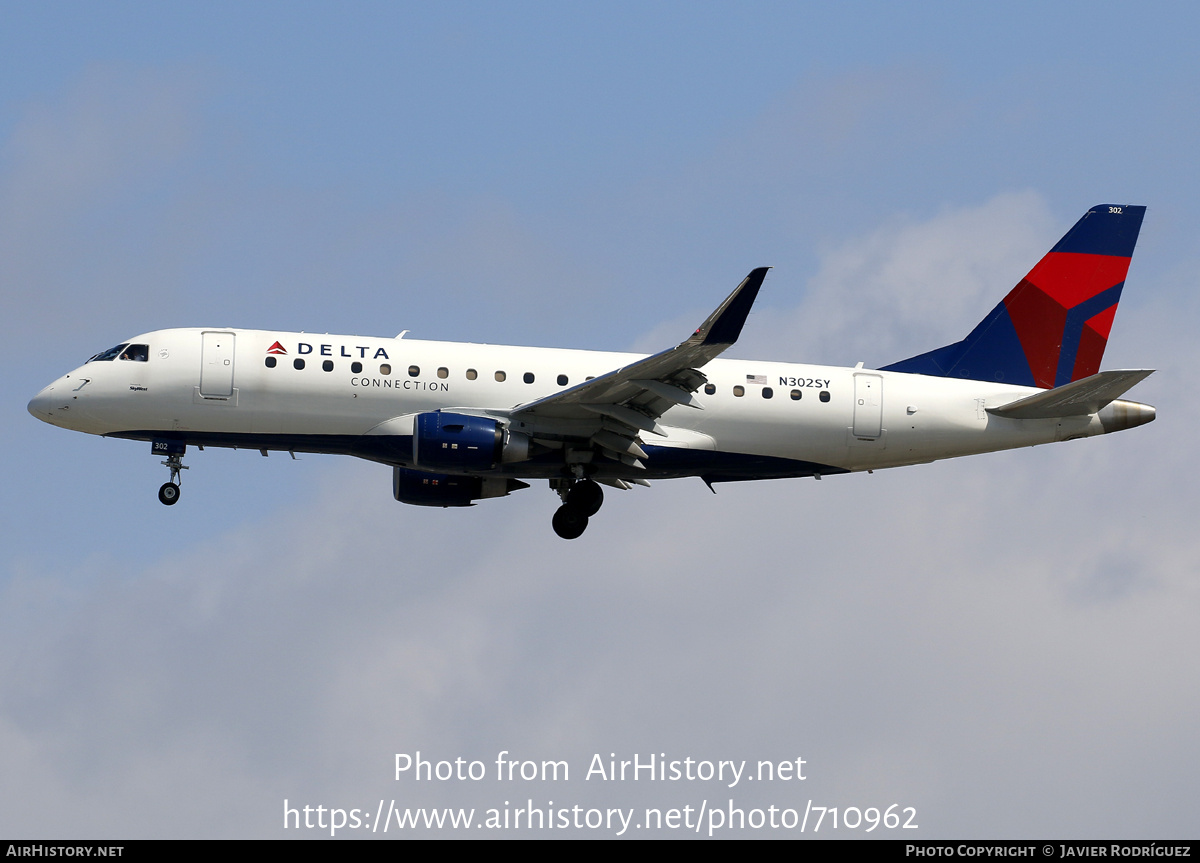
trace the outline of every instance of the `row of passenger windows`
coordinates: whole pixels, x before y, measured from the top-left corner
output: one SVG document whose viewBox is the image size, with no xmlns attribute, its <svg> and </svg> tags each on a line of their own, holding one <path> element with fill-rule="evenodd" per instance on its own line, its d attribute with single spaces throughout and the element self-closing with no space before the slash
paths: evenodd
<svg viewBox="0 0 1200 863">
<path fill-rule="evenodd" d="M 732 389 L 734 397 L 741 397 L 745 396 L 745 387 L 741 385 L 735 385 Z M 773 398 L 774 394 L 773 388 L 765 386 L 761 389 L 762 398 L 767 399 Z M 802 399 L 803 393 L 802 389 L 792 389 L 790 392 L 790 398 L 797 401 Z M 821 390 L 818 395 L 819 400 L 824 403 L 830 402 L 830 393 L 826 390 Z M 714 395 L 717 391 L 717 387 L 710 383 L 705 385 L 704 392 L 708 395 Z"/>
<path fill-rule="evenodd" d="M 352 374 L 360 374 L 363 370 L 363 363 L 354 360 L 350 366 Z M 745 386 L 736 385 L 731 389 L 735 397 L 745 397 Z M 379 373 L 386 376 L 392 374 L 392 365 L 385 363 L 379 366 Z M 775 393 L 771 387 L 762 387 L 761 394 L 764 399 L 772 399 Z M 418 365 L 409 365 L 407 372 L 410 377 L 418 377 L 421 371 Z M 265 361 L 266 368 L 276 368 L 278 359 L 274 356 L 266 356 Z M 331 360 L 323 360 L 322 369 L 327 372 L 333 372 L 336 364 Z M 449 370 L 445 367 L 439 367 L 435 372 L 439 379 L 449 378 Z M 498 382 L 504 382 L 507 378 L 506 371 L 496 370 L 493 378 Z M 306 368 L 306 361 L 302 358 L 294 358 L 293 367 L 298 370 Z M 472 381 L 478 379 L 478 372 L 474 369 L 466 369 L 465 378 Z M 567 375 L 558 374 L 556 381 L 559 386 L 566 386 L 570 383 Z M 525 372 L 522 377 L 525 384 L 535 383 L 535 375 L 531 372 Z M 801 400 L 804 391 L 798 389 L 792 389 L 789 396 L 793 400 Z M 717 391 L 716 385 L 710 383 L 705 385 L 704 392 L 708 395 L 714 395 Z M 818 397 L 821 402 L 828 402 L 831 394 L 826 390 L 820 390 Z M 594 376 L 589 376 L 584 380 L 592 380 Z"/>
<path fill-rule="evenodd" d="M 379 374 L 386 376 L 391 375 L 393 370 L 391 364 L 386 363 L 379 365 Z M 350 369 L 353 374 L 360 374 L 363 370 L 363 363 L 355 361 L 350 364 Z M 421 371 L 418 365 L 410 365 L 407 371 L 410 377 L 419 377 Z M 327 372 L 333 372 L 336 364 L 331 360 L 323 360 L 322 369 Z M 445 367 L 440 367 L 436 370 L 436 374 L 439 379 L 445 379 L 449 377 L 449 370 Z M 277 364 L 277 357 L 273 356 L 266 356 L 265 361 L 266 368 L 275 368 Z M 479 375 L 476 369 L 466 369 L 465 374 L 466 380 L 476 380 Z M 306 361 L 302 358 L 294 358 L 293 367 L 298 370 L 305 369 Z M 496 370 L 493 377 L 498 383 L 506 380 L 507 376 L 505 371 Z M 557 385 L 566 387 L 569 383 L 568 376 L 561 374 L 557 376 Z M 524 383 L 531 384 L 535 382 L 535 374 L 527 371 L 523 376 Z M 588 376 L 585 380 L 591 380 L 593 376 Z"/>
</svg>

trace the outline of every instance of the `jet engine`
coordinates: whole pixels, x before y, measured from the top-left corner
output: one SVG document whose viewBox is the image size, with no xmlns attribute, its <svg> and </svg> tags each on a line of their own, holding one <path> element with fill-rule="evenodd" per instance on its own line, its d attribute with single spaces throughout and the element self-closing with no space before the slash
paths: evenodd
<svg viewBox="0 0 1200 863">
<path fill-rule="evenodd" d="M 512 478 L 484 478 L 468 476 L 440 474 L 398 467 L 393 467 L 393 493 L 396 500 L 408 504 L 428 506 L 453 507 L 470 506 L 474 500 L 504 496 L 513 491 L 528 487 L 527 483 Z"/>
<path fill-rule="evenodd" d="M 512 432 L 500 422 L 489 418 L 438 411 L 416 415 L 413 429 L 413 464 L 423 469 L 435 469 L 457 471 L 488 471 L 503 463 L 521 461 L 529 458 L 530 440 L 528 436 L 518 432 Z"/>
</svg>

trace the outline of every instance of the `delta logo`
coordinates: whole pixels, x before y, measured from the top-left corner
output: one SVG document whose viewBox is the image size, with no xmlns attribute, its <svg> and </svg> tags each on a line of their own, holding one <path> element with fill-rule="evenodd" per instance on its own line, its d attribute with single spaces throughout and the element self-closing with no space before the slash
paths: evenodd
<svg viewBox="0 0 1200 863">
<path fill-rule="evenodd" d="M 365 346 L 357 345 L 350 349 L 345 345 L 320 344 L 316 346 L 305 342 L 298 342 L 297 347 L 297 355 L 304 356 L 316 352 L 325 357 L 339 356 L 345 358 L 352 358 L 365 359 L 372 350 L 372 346 Z M 279 341 L 275 341 L 266 351 L 266 355 L 287 355 L 288 351 Z M 390 359 L 386 349 L 378 346 L 374 351 L 373 359 Z M 357 357 L 350 350 L 358 351 Z M 334 348 L 339 349 L 335 355 Z"/>
</svg>

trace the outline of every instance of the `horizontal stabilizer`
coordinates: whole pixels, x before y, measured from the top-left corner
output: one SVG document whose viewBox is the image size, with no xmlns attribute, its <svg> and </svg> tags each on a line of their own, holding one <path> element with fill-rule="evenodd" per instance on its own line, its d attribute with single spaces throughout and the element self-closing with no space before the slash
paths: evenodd
<svg viewBox="0 0 1200 863">
<path fill-rule="evenodd" d="M 1154 370 L 1116 370 L 1103 372 L 994 408 L 987 408 L 988 413 L 1002 417 L 1020 419 L 1052 418 L 1072 416 L 1084 416 L 1096 413 L 1154 372 Z"/>
</svg>

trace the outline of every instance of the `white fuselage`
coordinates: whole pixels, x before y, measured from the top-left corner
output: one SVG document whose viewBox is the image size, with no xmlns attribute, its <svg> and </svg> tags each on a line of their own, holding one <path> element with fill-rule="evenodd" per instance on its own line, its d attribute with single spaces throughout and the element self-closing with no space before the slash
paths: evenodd
<svg viewBox="0 0 1200 863">
<path fill-rule="evenodd" d="M 234 329 L 169 329 L 138 335 L 127 344 L 148 346 L 144 361 L 116 358 L 91 361 L 54 382 L 31 401 L 30 412 L 49 423 L 84 432 L 148 440 L 165 437 L 193 444 L 301 451 L 340 452 L 402 465 L 405 457 L 359 444 L 370 437 L 411 434 L 412 426 L 396 419 L 439 409 L 495 416 L 641 359 L 635 354 Z M 986 411 L 1039 391 L 1028 387 L 851 368 L 716 358 L 702 368 L 710 383 L 696 394 L 704 409 L 675 406 L 658 420 L 667 435 L 642 434 L 650 453 L 645 477 L 699 474 L 687 466 L 696 458 L 756 456 L 797 462 L 794 472 L 779 464 L 746 468 L 747 477 L 852 471 L 889 467 L 1105 433 L 1098 415 L 1044 419 L 1010 419 Z M 511 477 L 545 477 L 557 469 L 552 458 L 503 464 L 496 472 Z M 662 460 L 660 447 L 670 448 L 673 459 Z"/>
</svg>

